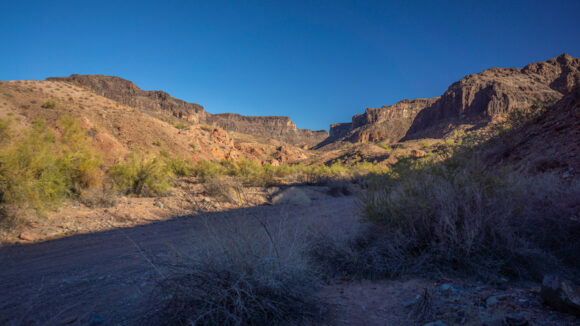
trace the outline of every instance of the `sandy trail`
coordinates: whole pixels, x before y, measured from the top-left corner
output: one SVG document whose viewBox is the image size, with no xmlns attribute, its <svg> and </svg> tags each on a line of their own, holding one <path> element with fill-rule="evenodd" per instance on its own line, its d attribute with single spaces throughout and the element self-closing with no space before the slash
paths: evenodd
<svg viewBox="0 0 580 326">
<path fill-rule="evenodd" d="M 274 206 L 249 208 L 200 216 L 186 216 L 167 221 L 131 228 L 110 230 L 105 232 L 75 236 L 36 244 L 0 248 L 0 325 L 87 325 L 91 319 L 96 320 L 102 317 L 107 325 L 134 325 L 146 311 L 149 294 L 164 272 L 162 266 L 178 262 L 195 248 L 195 241 L 201 241 L 209 235 L 204 221 L 246 218 L 250 216 L 274 220 L 282 217 L 299 220 L 308 227 L 330 230 L 335 225 L 348 223 L 356 227 L 358 218 L 357 209 L 352 196 L 314 201 L 312 205 L 304 207 Z"/>
</svg>

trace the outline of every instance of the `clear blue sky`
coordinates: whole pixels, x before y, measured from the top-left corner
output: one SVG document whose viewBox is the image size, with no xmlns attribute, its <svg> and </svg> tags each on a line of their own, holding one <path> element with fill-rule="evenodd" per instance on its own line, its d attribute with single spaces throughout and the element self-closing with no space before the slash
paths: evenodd
<svg viewBox="0 0 580 326">
<path fill-rule="evenodd" d="M 327 129 L 330 123 L 349 121 L 353 114 L 363 112 L 365 108 L 392 104 L 404 98 L 433 97 L 442 94 L 450 84 L 468 74 L 478 72 L 492 66 L 519 67 L 531 62 L 542 61 L 566 52 L 576 57 L 580 57 L 580 1 L 339 1 L 122 1 L 14 1 L 0 0 L 0 80 L 43 79 L 50 76 L 67 76 L 73 73 L 115 75 L 131 80 L 144 90 L 163 90 L 178 98 L 201 104 L 211 113 L 234 112 L 250 115 L 288 115 L 302 128 Z"/>
</svg>

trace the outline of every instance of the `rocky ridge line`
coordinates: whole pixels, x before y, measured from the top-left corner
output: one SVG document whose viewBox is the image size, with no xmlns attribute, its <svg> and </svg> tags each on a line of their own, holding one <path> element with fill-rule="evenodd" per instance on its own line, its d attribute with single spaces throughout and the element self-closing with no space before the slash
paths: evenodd
<svg viewBox="0 0 580 326">
<path fill-rule="evenodd" d="M 469 75 L 452 84 L 442 96 L 429 99 L 404 100 L 392 105 L 368 109 L 362 114 L 355 115 L 350 123 L 334 124 L 330 126 L 330 139 L 324 143 L 343 141 L 357 142 L 376 141 L 396 142 L 403 140 L 430 137 L 440 137 L 455 126 L 461 124 L 485 124 L 514 110 L 528 108 L 538 102 L 555 102 L 573 90 L 576 85 L 580 85 L 580 60 L 567 54 L 563 54 L 555 58 L 546 61 L 529 64 L 523 68 L 491 68 L 479 73 Z"/>
<path fill-rule="evenodd" d="M 45 80 L 72 83 L 87 88 L 98 95 L 108 98 L 129 106 L 154 114 L 169 114 L 177 118 L 197 124 L 208 124 L 215 125 L 229 131 L 233 131 L 258 136 L 266 137 L 295 145 L 300 145 L 310 147 L 319 143 L 328 137 L 328 132 L 324 130 L 314 131 L 307 129 L 299 129 L 288 117 L 272 116 L 245 116 L 231 113 L 217 114 L 209 114 L 201 105 L 187 102 L 174 98 L 164 91 L 145 91 L 141 89 L 132 82 L 119 77 L 100 75 L 82 75 L 74 74 L 68 77 L 50 77 Z"/>
</svg>

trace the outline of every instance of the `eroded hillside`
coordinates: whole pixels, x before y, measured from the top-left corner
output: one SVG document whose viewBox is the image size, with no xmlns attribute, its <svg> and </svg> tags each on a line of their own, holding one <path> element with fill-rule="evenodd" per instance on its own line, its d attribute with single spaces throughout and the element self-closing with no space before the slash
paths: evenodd
<svg viewBox="0 0 580 326">
<path fill-rule="evenodd" d="M 196 161 L 208 159 L 217 160 L 228 158 L 238 159 L 243 157 L 262 161 L 271 161 L 276 158 L 284 161 L 305 159 L 305 151 L 287 144 L 271 139 L 247 135 L 233 136 L 221 128 L 204 124 L 188 123 L 162 115 L 156 115 L 156 111 L 139 103 L 151 103 L 144 97 L 134 96 L 118 98 L 136 106 L 126 105 L 97 94 L 85 88 L 69 83 L 50 81 L 11 81 L 0 83 L 0 118 L 13 117 L 17 129 L 28 126 L 36 119 L 43 119 L 58 132 L 56 122 L 60 116 L 67 114 L 81 121 L 84 128 L 91 136 L 94 144 L 112 160 L 126 155 L 134 151 L 150 152 L 156 154 L 164 151 L 174 155 Z M 161 102 L 176 110 L 171 112 L 176 114 L 196 112 L 203 115 L 203 107 L 172 99 Z M 127 87 L 127 94 L 133 94 L 135 89 Z M 166 93 L 158 92 L 151 96 L 161 96 Z M 46 106 L 47 101 L 52 101 L 54 105 Z"/>
<path fill-rule="evenodd" d="M 201 105 L 190 103 L 174 98 L 162 91 L 143 91 L 132 82 L 118 77 L 98 75 L 72 75 L 68 77 L 57 77 L 47 78 L 48 81 L 66 82 L 84 87 L 99 95 L 112 99 L 128 106 L 133 107 L 161 116 L 170 116 L 194 123 L 202 123 L 217 126 L 226 130 L 270 138 L 295 145 L 310 147 L 315 145 L 327 138 L 328 134 L 325 130 L 315 131 L 304 129 L 299 129 L 288 117 L 274 116 L 245 116 L 230 113 L 220 114 L 211 114 L 205 111 Z"/>
<path fill-rule="evenodd" d="M 393 105 L 367 109 L 364 113 L 353 116 L 352 122 L 332 125 L 330 131 L 330 139 L 325 144 L 342 141 L 357 142 L 374 142 L 383 141 L 390 143 L 411 139 L 430 138 L 441 138 L 460 125 L 484 125 L 515 110 L 526 109 L 539 102 L 555 102 L 573 90 L 580 80 L 580 59 L 564 54 L 546 61 L 530 64 L 523 68 L 492 68 L 476 74 L 468 75 L 450 86 L 446 92 L 439 97 L 428 99 L 405 100 Z"/>
</svg>

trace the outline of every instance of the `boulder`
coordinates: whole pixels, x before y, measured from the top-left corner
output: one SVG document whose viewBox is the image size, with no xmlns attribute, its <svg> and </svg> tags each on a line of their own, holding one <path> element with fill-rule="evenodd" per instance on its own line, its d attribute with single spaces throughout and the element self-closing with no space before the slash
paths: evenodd
<svg viewBox="0 0 580 326">
<path fill-rule="evenodd" d="M 277 205 L 286 205 L 303 206 L 307 206 L 311 204 L 311 200 L 306 191 L 296 187 L 291 187 L 284 190 L 275 195 L 272 199 L 272 204 Z"/>
<path fill-rule="evenodd" d="M 580 289 L 571 282 L 553 274 L 544 275 L 541 291 L 541 296 L 545 304 L 550 306 L 559 311 L 570 313 L 580 316 Z"/>
<path fill-rule="evenodd" d="M 30 241 L 30 242 L 38 240 L 40 236 L 38 233 L 35 233 L 31 231 L 24 231 L 19 235 L 19 239 L 26 241 Z"/>
</svg>

